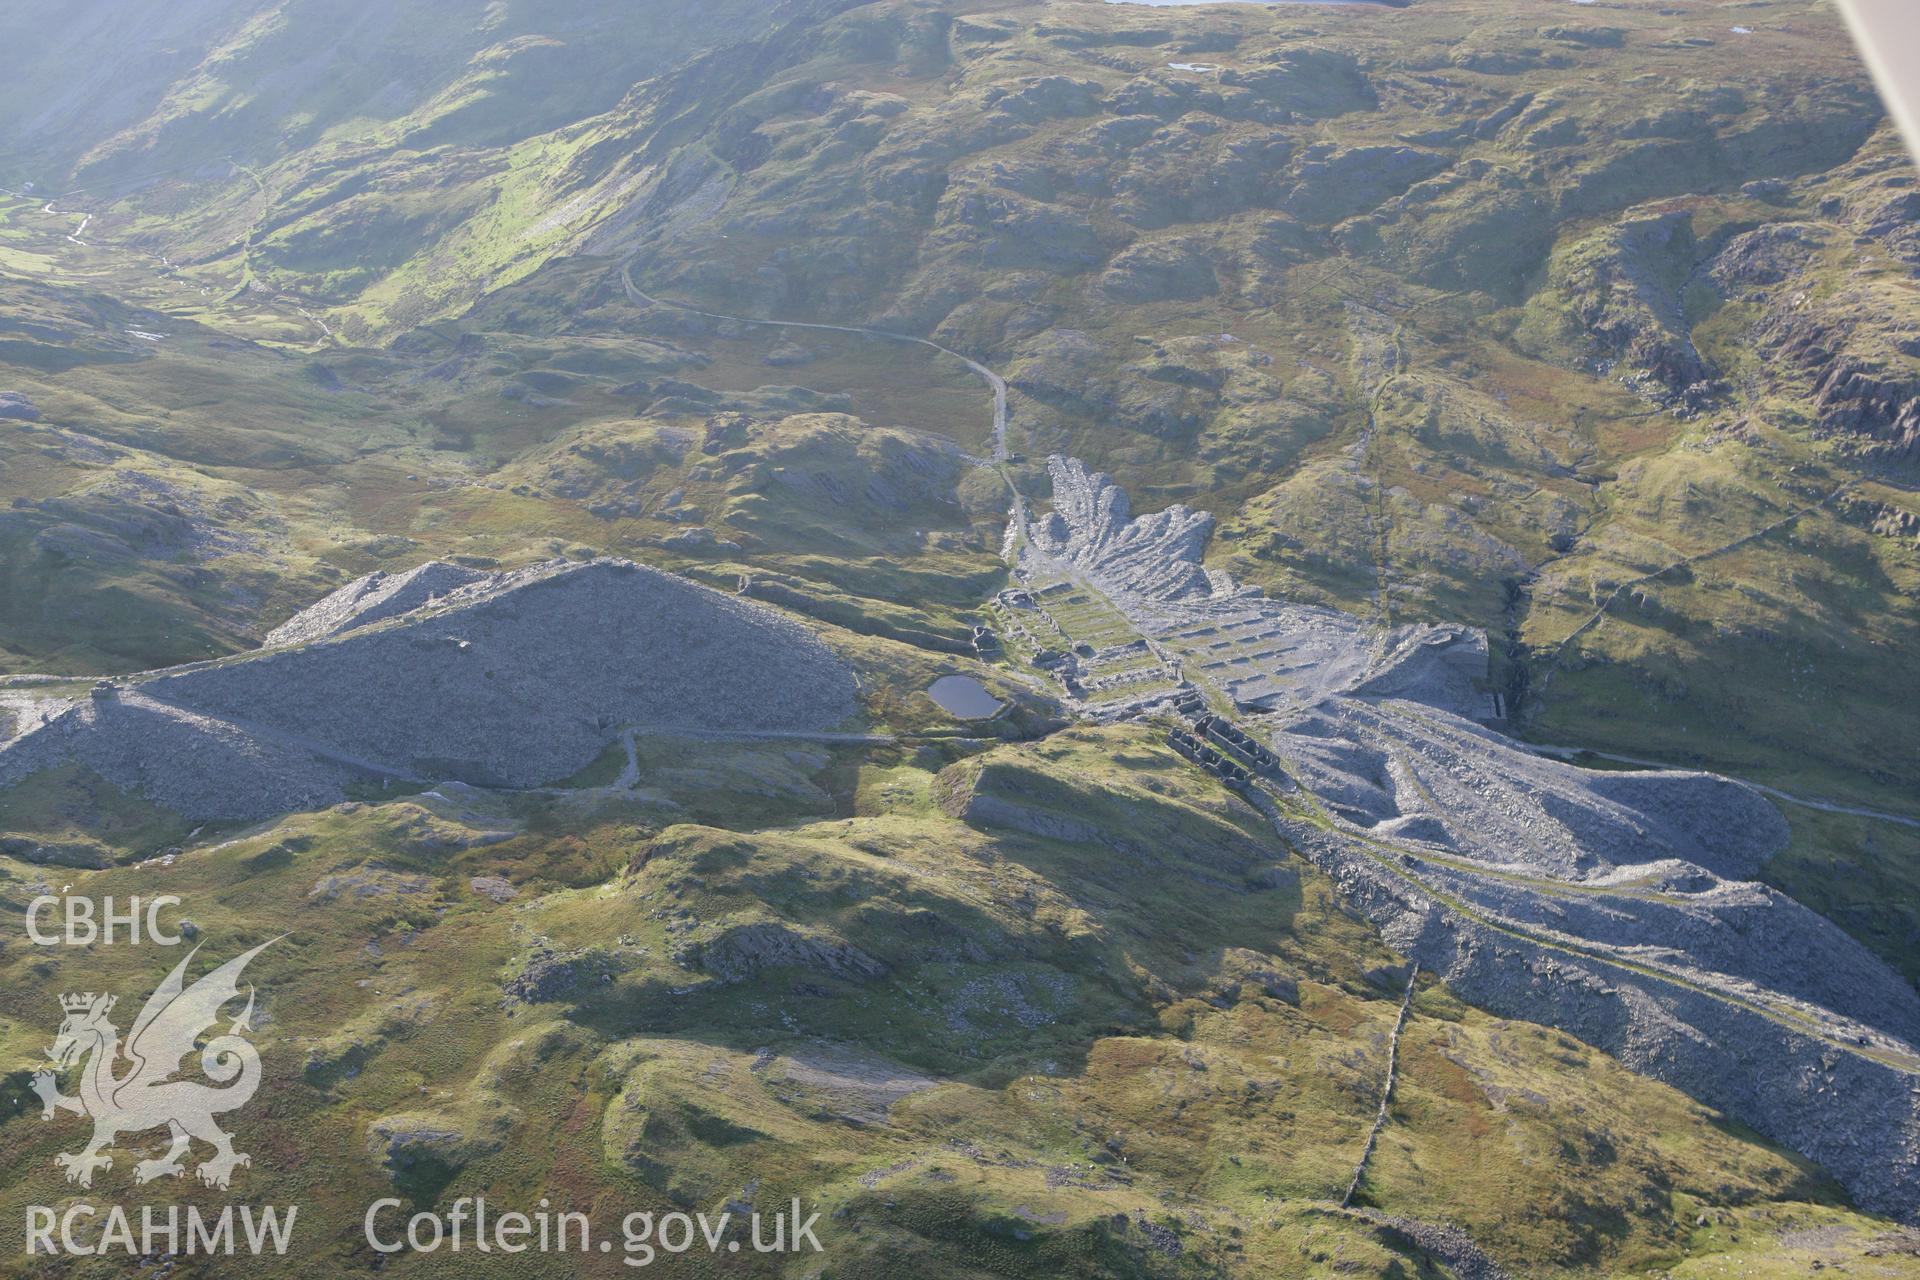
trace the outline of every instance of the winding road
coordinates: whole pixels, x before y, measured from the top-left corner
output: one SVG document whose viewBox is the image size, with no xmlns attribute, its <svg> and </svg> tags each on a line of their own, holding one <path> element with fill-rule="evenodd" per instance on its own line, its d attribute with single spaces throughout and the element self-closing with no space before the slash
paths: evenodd
<svg viewBox="0 0 1920 1280">
<path fill-rule="evenodd" d="M 620 274 L 625 293 L 630 302 L 639 307 L 660 306 L 719 321 L 753 325 L 844 333 L 925 347 L 959 361 L 986 383 L 992 392 L 994 405 L 991 453 L 985 464 L 999 467 L 1007 461 L 1008 387 L 1004 379 L 985 365 L 963 354 L 927 338 L 900 332 L 848 325 L 738 316 L 704 310 L 687 304 L 646 294 L 635 285 L 631 276 L 631 259 L 622 264 Z"/>
</svg>

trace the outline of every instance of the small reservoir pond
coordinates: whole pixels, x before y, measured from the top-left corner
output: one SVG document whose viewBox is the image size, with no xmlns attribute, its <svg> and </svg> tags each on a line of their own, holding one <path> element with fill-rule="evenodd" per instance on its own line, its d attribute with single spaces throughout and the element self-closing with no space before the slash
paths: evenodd
<svg viewBox="0 0 1920 1280">
<path fill-rule="evenodd" d="M 959 719 L 982 719 L 990 717 L 1001 710 L 1003 703 L 997 699 L 977 680 L 969 676 L 947 675 L 939 678 L 928 688 L 927 693 L 941 708 Z"/>
</svg>

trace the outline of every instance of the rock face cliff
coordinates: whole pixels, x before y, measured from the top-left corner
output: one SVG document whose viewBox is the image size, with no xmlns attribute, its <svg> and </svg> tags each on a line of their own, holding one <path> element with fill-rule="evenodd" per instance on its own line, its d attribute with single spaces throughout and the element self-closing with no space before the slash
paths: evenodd
<svg viewBox="0 0 1920 1280">
<path fill-rule="evenodd" d="M 271 647 L 242 658 L 148 673 L 96 689 L 90 699 L 22 708 L 14 718 L 27 729 L 0 746 L 0 786 L 72 759 L 193 819 L 249 819 L 336 799 L 351 778 L 455 779 L 488 786 L 523 787 L 553 782 L 583 768 L 631 726 L 665 729 L 814 730 L 837 726 L 856 712 L 853 673 L 815 634 L 772 610 L 624 560 L 546 563 L 497 575 L 433 563 L 403 575 L 363 579 L 334 593 L 272 633 Z"/>
</svg>

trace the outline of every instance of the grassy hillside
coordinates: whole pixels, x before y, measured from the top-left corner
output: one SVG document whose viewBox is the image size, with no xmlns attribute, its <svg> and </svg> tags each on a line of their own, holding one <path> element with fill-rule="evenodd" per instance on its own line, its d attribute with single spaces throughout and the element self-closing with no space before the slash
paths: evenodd
<svg viewBox="0 0 1920 1280">
<path fill-rule="evenodd" d="M 1810 797 L 1920 817 L 1920 528 L 1914 176 L 1833 13 L 1806 0 L 1165 8 L 1078 0 L 489 4 L 94 2 L 0 13 L 0 45 L 32 51 L 0 85 L 0 673 L 91 677 L 233 653 L 348 578 L 444 557 L 485 568 L 616 553 L 809 615 L 860 668 L 872 720 L 909 741 L 828 749 L 642 741 L 640 790 L 610 790 L 625 761 L 609 756 L 557 797 L 385 793 L 248 830 L 200 832 L 78 770 L 0 796 L 0 894 L 15 915 L 40 888 L 183 893 L 214 957 L 287 932 L 259 963 L 272 1104 L 249 1116 L 250 1201 L 303 1197 L 317 1238 L 349 1242 L 367 1199 L 565 1196 L 599 1214 L 807 1196 L 826 1208 L 832 1275 L 1442 1275 L 1406 1232 L 1336 1209 L 1373 1116 L 1404 974 L 1252 812 L 1136 728 L 1057 730 L 1057 708 L 965 657 L 970 628 L 1000 586 L 1007 490 L 989 469 L 991 401 L 963 364 L 919 345 L 745 319 L 861 325 L 934 338 L 1008 378 L 1012 481 L 1044 500 L 1046 453 L 1064 449 L 1116 474 L 1146 511 L 1180 500 L 1216 516 L 1212 561 L 1272 593 L 1389 622 L 1458 621 L 1487 629 L 1516 732 L 1542 742 L 1720 769 Z M 1467 1008 L 1423 977 L 1412 998 L 1397 1096 L 1359 1200 L 1384 1215 L 1459 1226 L 1517 1276 L 1917 1274 L 1913 1238 L 1849 1210 L 1820 1172 L 1564 1036 Z M 1920 843 L 1896 823 L 1790 806 L 1794 840 L 1763 875 L 1920 979 Z M 37 1062 L 60 990 L 152 984 L 150 953 L 48 955 L 0 955 L 0 1071 Z M 4 1213 L 67 1194 L 50 1160 L 78 1131 L 42 1123 L 18 1073 L 5 1091 Z M 933 675 L 967 670 L 1021 706 L 974 742 L 922 695 Z M 324 1263 L 357 1274 L 373 1259 L 342 1244 Z"/>
<path fill-rule="evenodd" d="M 357 804 L 190 844 L 165 867 L 58 873 L 93 894 L 164 888 L 186 898 L 211 958 L 284 934 L 255 965 L 270 1104 L 239 1127 L 250 1200 L 300 1199 L 304 1237 L 344 1274 L 370 1269 L 355 1226 L 366 1202 L 394 1192 L 421 1205 L 483 1191 L 496 1203 L 548 1194 L 607 1219 L 632 1210 L 810 1201 L 835 1275 L 1116 1275 L 1436 1274 L 1407 1238 L 1335 1208 L 1372 1119 L 1402 977 L 1319 875 L 1278 847 L 1255 813 L 1140 730 L 1080 731 L 967 756 L 928 746 L 857 758 L 712 749 L 695 772 L 649 769 L 645 793 L 510 801 L 457 790 Z M 1420 983 L 1401 1045 L 1402 1083 L 1361 1201 L 1396 1216 L 1456 1222 L 1519 1275 L 1801 1275 L 1813 1263 L 1901 1269 L 1902 1237 L 1843 1208 L 1819 1173 L 1557 1033 L 1487 1017 Z M 43 1043 L 54 991 L 81 983 L 133 992 L 160 977 L 151 950 L 117 948 L 83 955 L 14 954 L 0 1009 L 0 1052 L 24 1069 Z M 75 1143 L 74 1125 L 42 1125 L 31 1097 L 4 1124 L 9 1207 L 63 1195 L 51 1155 Z M 13 909 L 47 871 L 4 863 Z M 744 796 L 772 786 L 785 816 L 771 828 Z M 409 1271 L 461 1270 L 447 1255 L 409 1259 Z M 550 1258 L 529 1274 L 574 1274 L 575 1261 Z M 161 1199 L 204 1194 L 156 1183 Z"/>
<path fill-rule="evenodd" d="M 770 423 L 825 411 L 981 447 L 987 419 L 964 370 L 906 347 L 638 309 L 621 294 L 617 264 L 654 292 L 736 314 L 862 322 L 927 334 L 993 362 L 1012 379 L 1015 452 L 1067 449 L 1116 471 L 1143 502 L 1195 501 L 1222 520 L 1214 555 L 1246 581 L 1383 618 L 1465 620 L 1499 637 L 1495 678 L 1536 737 L 1729 770 L 1816 796 L 1910 811 L 1920 749 L 1906 657 L 1916 639 L 1912 405 L 1910 164 L 1898 151 L 1837 21 L 1793 3 L 1613 7 L 1541 17 L 1471 0 L 1432 0 L 1405 10 L 1240 7 L 1196 13 L 1121 5 L 961 6 L 889 0 L 776 24 L 728 24 L 729 50 L 693 53 L 550 128 L 551 70 L 487 83 L 525 128 L 419 144 L 438 107 L 278 140 L 272 152 L 69 204 L 6 203 L 4 289 L 21 310 L 10 378 L 63 427 L 107 435 L 201 470 L 248 456 L 268 465 L 219 471 L 294 539 L 267 575 L 234 561 L 184 584 L 142 563 L 102 596 L 180 622 L 171 647 L 142 624 L 136 644 L 168 659 L 237 643 L 329 577 L 431 553 L 519 559 L 574 545 L 758 571 L 833 599 L 837 621 L 951 638 L 992 571 L 994 487 L 920 473 L 849 531 L 832 488 L 763 484 L 769 475 L 915 467 L 913 443 L 886 463 L 815 420 L 720 466 L 666 463 L 654 425 L 682 421 L 704 441 L 719 412 Z M 60 647 L 34 600 L 50 570 L 25 579 L 3 645 L 40 666 Z M 232 56 L 241 76 L 292 38 L 270 24 Z M 130 665 L 83 634 L 65 671 Z M 165 130 L 97 137 L 102 156 L 155 145 Z M 595 93 L 597 61 L 567 55 L 569 94 Z M 449 22 L 431 41 L 400 25 L 379 38 L 409 50 L 468 30 Z M 260 130 L 214 109 L 179 127 Z M 663 51 L 637 17 L 610 39 Z M 152 405 L 193 420 L 115 426 Z M 14 468 L 37 501 L 78 477 L 43 480 Z M 501 9 L 499 33 L 534 17 Z"/>
</svg>

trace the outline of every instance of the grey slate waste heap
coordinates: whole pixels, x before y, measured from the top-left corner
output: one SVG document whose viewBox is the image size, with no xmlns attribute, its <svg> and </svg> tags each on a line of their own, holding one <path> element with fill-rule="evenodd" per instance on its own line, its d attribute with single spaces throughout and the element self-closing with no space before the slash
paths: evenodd
<svg viewBox="0 0 1920 1280">
<path fill-rule="evenodd" d="M 1211 519 L 1181 505 L 1136 518 L 1118 485 L 1073 458 L 1050 458 L 1054 503 L 1016 551 L 1014 604 L 1042 613 L 1070 582 L 1095 587 L 1134 630 L 1174 658 L 1192 687 L 1167 703 L 1185 722 L 1168 729 L 1171 748 L 1262 806 L 1286 841 L 1331 876 L 1347 902 L 1376 924 L 1389 944 L 1465 998 L 1496 1013 L 1556 1026 L 1823 1163 L 1865 1209 L 1920 1221 L 1920 994 L 1887 964 L 1822 916 L 1754 878 L 1790 838 L 1787 823 L 1770 799 L 1737 781 L 1691 770 L 1594 771 L 1540 755 L 1490 725 L 1485 634 L 1464 627 L 1417 624 L 1385 629 L 1336 610 L 1271 599 L 1204 562 Z"/>
<path fill-rule="evenodd" d="M 621 559 L 584 562 L 551 562 L 496 575 L 433 562 L 405 574 L 365 578 L 335 592 L 273 632 L 269 647 L 245 656 L 124 678 L 109 698 L 35 698 L 26 684 L 1 693 L 17 735 L 0 744 L 0 787 L 73 760 L 190 818 L 247 820 L 338 800 L 354 778 L 453 779 L 484 786 L 525 787 L 561 780 L 589 764 L 631 725 L 654 730 L 824 730 L 843 726 L 858 710 L 851 669 L 811 631 L 771 609 Z"/>
<path fill-rule="evenodd" d="M 465 586 L 488 580 L 490 574 L 443 561 L 430 561 L 400 574 L 377 572 L 348 583 L 297 614 L 265 637 L 263 648 L 283 648 L 314 641 L 418 609 Z"/>
</svg>

